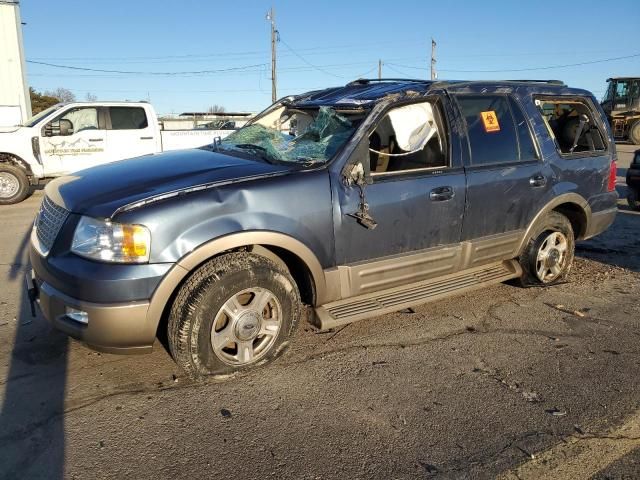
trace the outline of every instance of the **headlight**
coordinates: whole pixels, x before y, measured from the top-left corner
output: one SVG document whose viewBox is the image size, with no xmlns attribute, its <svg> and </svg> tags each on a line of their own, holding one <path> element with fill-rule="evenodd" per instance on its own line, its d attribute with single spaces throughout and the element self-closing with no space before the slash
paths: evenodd
<svg viewBox="0 0 640 480">
<path fill-rule="evenodd" d="M 141 225 L 121 224 L 82 216 L 76 228 L 72 243 L 71 251 L 76 254 L 87 258 L 101 261 L 117 263 L 143 263 L 149 260 L 151 236 L 147 227 Z"/>
</svg>

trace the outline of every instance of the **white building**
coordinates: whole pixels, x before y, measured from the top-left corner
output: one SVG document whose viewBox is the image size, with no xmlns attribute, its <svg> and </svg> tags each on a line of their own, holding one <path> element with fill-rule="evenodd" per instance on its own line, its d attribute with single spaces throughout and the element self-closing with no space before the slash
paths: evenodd
<svg viewBox="0 0 640 480">
<path fill-rule="evenodd" d="M 26 74 L 19 5 L 18 0 L 0 0 L 0 126 L 13 126 L 25 122 L 31 115 L 31 106 Z"/>
</svg>

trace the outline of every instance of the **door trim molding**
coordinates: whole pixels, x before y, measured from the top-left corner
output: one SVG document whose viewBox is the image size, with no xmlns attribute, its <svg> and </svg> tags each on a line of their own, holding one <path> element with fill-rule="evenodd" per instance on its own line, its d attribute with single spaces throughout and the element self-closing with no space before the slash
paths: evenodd
<svg viewBox="0 0 640 480">
<path fill-rule="evenodd" d="M 334 301 L 444 276 L 468 269 L 515 258 L 525 230 L 518 230 L 485 237 L 471 241 L 465 241 L 458 244 L 436 246 L 416 252 L 396 255 L 367 262 L 359 262 L 330 269 L 324 271 L 327 288 L 327 301 Z"/>
</svg>

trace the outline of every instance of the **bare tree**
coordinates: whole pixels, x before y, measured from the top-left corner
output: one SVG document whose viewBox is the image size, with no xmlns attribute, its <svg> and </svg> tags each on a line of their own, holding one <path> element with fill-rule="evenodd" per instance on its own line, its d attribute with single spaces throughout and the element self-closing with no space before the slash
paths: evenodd
<svg viewBox="0 0 640 480">
<path fill-rule="evenodd" d="M 209 114 L 224 113 L 225 111 L 225 107 L 220 105 L 214 104 L 208 108 L 207 113 Z"/>
<path fill-rule="evenodd" d="M 87 92 L 85 98 L 87 102 L 96 102 L 98 99 L 97 95 L 95 95 L 89 92 Z"/>
<path fill-rule="evenodd" d="M 56 88 L 58 89 L 52 90 L 44 91 L 44 95 L 56 98 L 61 102 L 72 102 L 76 100 L 75 94 L 68 89 L 60 87 Z"/>
</svg>

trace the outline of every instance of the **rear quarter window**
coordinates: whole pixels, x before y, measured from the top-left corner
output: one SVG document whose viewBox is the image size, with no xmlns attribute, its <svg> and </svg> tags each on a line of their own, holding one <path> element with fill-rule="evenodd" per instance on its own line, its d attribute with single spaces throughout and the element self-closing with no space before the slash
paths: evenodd
<svg viewBox="0 0 640 480">
<path fill-rule="evenodd" d="M 583 156 L 607 151 L 606 138 L 600 126 L 596 121 L 596 115 L 587 99 L 578 97 L 566 97 L 548 98 L 536 98 L 535 102 L 543 117 L 549 133 L 555 141 L 557 149 L 561 155 Z"/>
</svg>

